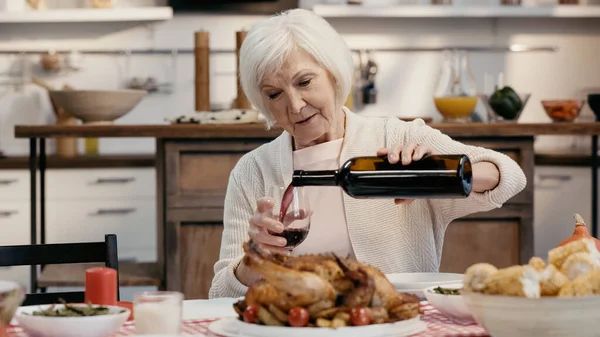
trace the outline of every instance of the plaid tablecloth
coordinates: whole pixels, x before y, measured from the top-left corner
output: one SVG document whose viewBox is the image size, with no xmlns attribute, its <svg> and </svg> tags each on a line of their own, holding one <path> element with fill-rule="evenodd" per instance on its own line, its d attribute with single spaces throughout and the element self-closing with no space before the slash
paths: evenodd
<svg viewBox="0 0 600 337">
<path fill-rule="evenodd" d="M 421 318 L 427 325 L 427 330 L 411 337 L 489 337 L 484 328 L 473 322 L 465 322 L 456 320 L 441 313 L 426 302 L 421 302 L 421 308 L 424 312 Z M 208 326 L 213 322 L 219 319 L 188 320 L 184 320 L 182 327 L 182 335 L 189 335 L 210 337 L 214 336 L 208 330 Z M 133 322 L 126 322 L 124 325 L 113 337 L 135 336 L 135 326 Z M 17 326 L 9 326 L 8 331 L 8 337 L 29 337 Z"/>
</svg>

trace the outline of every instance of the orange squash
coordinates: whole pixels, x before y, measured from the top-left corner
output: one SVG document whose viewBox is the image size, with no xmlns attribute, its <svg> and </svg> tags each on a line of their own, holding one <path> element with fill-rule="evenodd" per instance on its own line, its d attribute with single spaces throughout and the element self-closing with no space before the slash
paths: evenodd
<svg viewBox="0 0 600 337">
<path fill-rule="evenodd" d="M 570 242 L 578 240 L 585 238 L 589 238 L 593 239 L 599 251 L 600 251 L 600 241 L 592 236 L 590 234 L 583 219 L 579 214 L 575 213 L 574 215 L 575 221 L 575 228 L 572 236 L 564 240 L 557 245 L 562 246 Z"/>
</svg>

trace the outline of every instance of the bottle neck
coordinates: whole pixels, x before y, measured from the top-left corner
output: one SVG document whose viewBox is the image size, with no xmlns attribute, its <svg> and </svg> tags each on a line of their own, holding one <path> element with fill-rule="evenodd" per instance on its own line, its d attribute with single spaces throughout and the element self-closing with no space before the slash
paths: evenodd
<svg viewBox="0 0 600 337">
<path fill-rule="evenodd" d="M 293 174 L 292 181 L 292 185 L 297 187 L 304 186 L 338 186 L 338 178 L 337 180 L 338 170 L 307 171 L 301 170 L 296 170 Z"/>
</svg>

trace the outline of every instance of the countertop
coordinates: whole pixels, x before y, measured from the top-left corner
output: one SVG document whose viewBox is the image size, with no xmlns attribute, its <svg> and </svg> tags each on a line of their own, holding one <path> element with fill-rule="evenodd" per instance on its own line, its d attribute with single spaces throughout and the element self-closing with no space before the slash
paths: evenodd
<svg viewBox="0 0 600 337">
<path fill-rule="evenodd" d="M 19 125 L 15 127 L 15 138 L 89 137 L 116 138 L 133 138 L 144 137 L 178 139 L 193 138 L 197 139 L 232 138 L 273 138 L 280 134 L 281 130 L 275 129 L 266 131 L 263 124 L 258 123 L 254 124 L 190 124 L 168 125 L 70 125 L 65 126 L 49 125 Z M 482 123 L 467 123 L 461 124 L 439 123 L 430 123 L 429 125 L 452 137 L 493 137 L 555 135 L 600 135 L 600 122 L 597 123 L 500 123 L 496 124 Z"/>
<path fill-rule="evenodd" d="M 113 155 L 101 154 L 92 156 L 86 155 L 81 155 L 69 158 L 59 157 L 55 155 L 51 155 L 47 157 L 47 168 L 52 169 L 82 169 L 105 168 L 132 168 L 155 167 L 155 154 L 133 154 Z M 588 167 L 591 165 L 591 156 L 582 154 L 546 153 L 535 153 L 535 165 L 542 166 L 555 166 Z M 10 156 L 8 157 L 0 158 L 0 170 L 29 169 L 28 156 Z"/>
</svg>

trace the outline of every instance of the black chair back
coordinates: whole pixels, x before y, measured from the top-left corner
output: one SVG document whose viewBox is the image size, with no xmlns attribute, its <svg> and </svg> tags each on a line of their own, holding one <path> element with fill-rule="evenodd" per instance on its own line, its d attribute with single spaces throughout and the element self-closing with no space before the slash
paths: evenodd
<svg viewBox="0 0 600 337">
<path fill-rule="evenodd" d="M 117 270 L 117 285 L 119 284 L 117 238 L 116 234 L 106 234 L 104 242 L 86 242 L 80 243 L 46 244 L 26 245 L 4 246 L 0 247 L 0 267 L 13 266 L 85 263 L 104 262 L 105 266 Z M 85 299 L 85 293 L 81 291 L 79 292 L 35 293 L 27 294 L 25 299 L 22 305 L 33 305 L 59 303 L 59 299 L 62 299 L 69 303 L 82 303 Z M 120 300 L 120 291 L 117 289 L 117 296 Z"/>
</svg>

